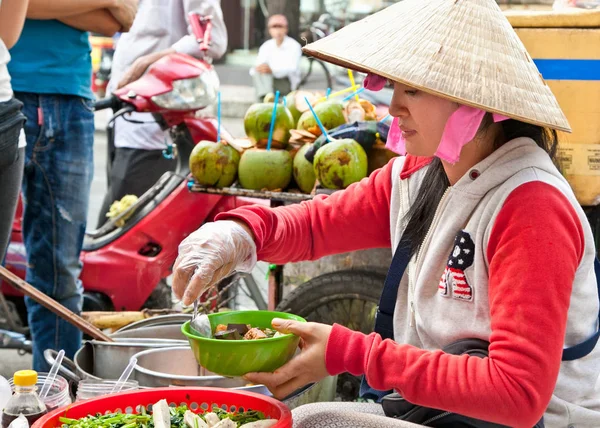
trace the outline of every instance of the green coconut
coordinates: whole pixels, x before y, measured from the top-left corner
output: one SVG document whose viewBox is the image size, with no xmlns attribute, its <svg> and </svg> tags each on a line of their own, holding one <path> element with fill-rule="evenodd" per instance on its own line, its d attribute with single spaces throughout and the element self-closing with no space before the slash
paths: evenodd
<svg viewBox="0 0 600 428">
<path fill-rule="evenodd" d="M 273 93 L 269 93 L 263 97 L 263 103 L 273 103 L 275 100 L 275 94 Z"/>
<path fill-rule="evenodd" d="M 267 145 L 270 128 L 273 109 L 273 103 L 258 103 L 252 105 L 248 110 L 244 118 L 244 126 L 246 134 L 256 146 L 264 147 Z M 287 108 L 280 104 L 277 107 L 272 141 L 272 145 L 282 148 L 286 147 L 290 137 L 290 130 L 294 128 L 294 121 L 291 113 Z"/>
<path fill-rule="evenodd" d="M 346 123 L 343 106 L 341 103 L 333 101 L 325 101 L 315 105 L 313 108 L 320 120 L 326 130 L 334 129 L 335 128 Z M 308 131 L 314 135 L 319 136 L 322 134 L 321 130 L 318 125 L 312 112 L 310 110 L 303 113 L 297 124 L 297 129 Z"/>
<path fill-rule="evenodd" d="M 367 176 L 368 166 L 368 161 L 366 152 L 359 143 L 352 139 L 342 139 L 330 143 L 323 146 L 316 152 L 313 165 L 316 176 L 322 186 L 331 189 L 343 189 Z"/>
<path fill-rule="evenodd" d="M 285 98 L 287 108 L 289 109 L 294 119 L 295 126 L 304 112 L 309 111 L 309 107 L 306 103 L 305 97 L 312 103 L 316 103 L 319 95 L 312 92 L 306 91 L 296 90 L 289 93 Z"/>
<path fill-rule="evenodd" d="M 313 189 L 316 181 L 316 177 L 313 164 L 306 159 L 305 155 L 306 151 L 313 145 L 311 143 L 307 143 L 299 149 L 294 158 L 293 163 L 293 173 L 295 181 L 302 192 L 306 193 L 310 193 Z"/>
<path fill-rule="evenodd" d="M 196 181 L 201 185 L 221 188 L 230 186 L 235 181 L 240 160 L 240 154 L 230 146 L 222 142 L 217 143 L 209 141 L 200 141 L 194 148 L 191 153 L 189 160 L 189 164 L 190 170 Z"/>
<path fill-rule="evenodd" d="M 273 149 L 269 150 L 261 149 L 249 149 L 242 154 L 238 170 L 239 182 L 243 188 L 254 190 L 283 190 L 289 185 L 292 175 L 292 155 L 286 150 L 281 150 Z"/>
</svg>

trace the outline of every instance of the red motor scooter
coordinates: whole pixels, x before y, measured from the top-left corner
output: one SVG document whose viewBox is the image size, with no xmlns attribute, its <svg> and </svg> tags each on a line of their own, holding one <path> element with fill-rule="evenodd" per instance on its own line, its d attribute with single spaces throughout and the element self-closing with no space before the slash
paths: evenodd
<svg viewBox="0 0 600 428">
<path fill-rule="evenodd" d="M 176 53 L 164 57 L 151 66 L 142 78 L 116 91 L 111 97 L 97 102 L 96 110 L 111 108 L 115 111 L 113 119 L 131 112 L 151 112 L 160 126 L 171 134 L 177 165 L 175 172 L 168 172 L 131 207 L 96 230 L 86 234 L 81 259 L 84 265 L 80 277 L 84 287 L 84 310 L 138 310 L 143 307 L 165 307 L 169 305 L 171 295 L 165 279 L 170 275 L 180 242 L 204 223 L 213 220 L 216 214 L 243 205 L 257 203 L 268 204 L 268 201 L 227 196 L 192 193 L 188 190 L 189 156 L 195 144 L 202 140 L 216 141 L 217 135 L 217 121 L 213 118 L 200 118 L 194 113 L 214 103 L 218 93 L 219 79 L 208 59 L 197 59 L 187 55 Z M 23 324 L 15 323 L 14 314 L 23 311 L 22 298 L 11 288 L 5 285 L 2 291 L 8 298 L 0 297 L 0 327 L 21 333 Z M 12 239 L 6 260 L 7 267 L 24 279 L 27 261 L 21 235 L 21 209 L 14 223 Z M 210 44 L 211 18 L 192 14 L 190 20 L 202 52 L 207 53 Z M 127 216 L 127 220 L 121 228 L 115 224 Z M 260 301 L 257 305 L 261 310 L 267 305 Z M 2 312 L 8 320 L 2 324 Z M 0 348 L 3 342 L 0 329 Z"/>
</svg>

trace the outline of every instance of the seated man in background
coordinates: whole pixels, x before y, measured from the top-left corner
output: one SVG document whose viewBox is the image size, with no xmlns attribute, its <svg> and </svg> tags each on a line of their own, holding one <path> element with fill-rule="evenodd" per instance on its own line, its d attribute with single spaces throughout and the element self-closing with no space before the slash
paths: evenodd
<svg viewBox="0 0 600 428">
<path fill-rule="evenodd" d="M 177 52 L 199 57 L 201 52 L 188 20 L 188 13 L 196 13 L 202 16 L 212 15 L 211 43 L 209 53 L 210 58 L 218 59 L 225 53 L 227 46 L 227 33 L 219 0 L 171 0 L 158 2 L 150 0 L 141 0 L 138 14 L 129 33 L 122 35 L 117 44 L 112 64 L 111 77 L 107 90 L 109 93 L 138 79 L 143 75 L 150 65 L 169 54 Z M 107 220 L 106 216 L 113 202 L 129 194 L 140 196 L 151 187 L 165 172 L 174 170 L 176 162 L 163 156 L 163 151 L 171 141 L 169 133 L 164 133 L 155 121 L 150 113 L 132 113 L 125 118 L 120 117 L 115 121 L 114 138 L 114 147 L 109 140 L 109 161 L 108 188 L 100 212 L 97 227 L 102 226 Z"/>
<path fill-rule="evenodd" d="M 297 88 L 300 82 L 300 59 L 302 55 L 301 45 L 295 40 L 288 36 L 288 22 L 286 16 L 277 14 L 270 17 L 268 21 L 268 29 L 271 39 L 262 44 L 259 49 L 255 67 L 250 70 L 254 83 L 257 98 L 260 102 L 268 93 L 278 91 L 284 95 Z"/>
</svg>

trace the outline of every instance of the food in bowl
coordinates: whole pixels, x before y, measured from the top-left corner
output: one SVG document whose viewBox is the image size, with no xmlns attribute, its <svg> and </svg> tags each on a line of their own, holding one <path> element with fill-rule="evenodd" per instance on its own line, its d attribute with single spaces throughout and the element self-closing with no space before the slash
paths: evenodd
<svg viewBox="0 0 600 428">
<path fill-rule="evenodd" d="M 221 376 L 236 377 L 242 376 L 250 372 L 272 372 L 286 363 L 295 355 L 300 339 L 297 335 L 289 334 L 273 334 L 273 337 L 264 337 L 259 340 L 231 340 L 199 336 L 193 332 L 188 321 L 182 327 L 182 332 L 188 339 L 193 352 L 199 365 L 212 372 Z M 277 318 L 294 320 L 300 322 L 306 322 L 303 318 L 292 314 L 272 311 L 234 311 L 208 314 L 212 332 L 217 332 L 217 326 L 222 325 L 228 327 L 235 324 L 240 324 L 246 327 L 258 328 L 264 335 L 268 329 L 272 330 L 272 319 Z M 251 334 L 257 336 L 263 336 L 255 330 Z"/>
<path fill-rule="evenodd" d="M 177 407 L 170 407 L 164 398 L 152 406 L 152 412 L 148 413 L 142 405 L 140 414 L 126 414 L 118 412 L 104 415 L 99 413 L 78 419 L 72 419 L 64 417 L 59 418 L 63 428 L 184 428 L 266 428 L 277 424 L 278 419 L 267 419 L 262 412 L 253 410 L 241 412 L 228 412 L 216 406 L 209 412 L 195 413 L 185 405 Z"/>
<path fill-rule="evenodd" d="M 253 327 L 249 324 L 231 323 L 229 324 L 218 324 L 214 331 L 213 338 L 224 340 L 254 340 L 277 337 L 282 336 L 282 334 L 273 329 L 267 328 Z"/>
</svg>

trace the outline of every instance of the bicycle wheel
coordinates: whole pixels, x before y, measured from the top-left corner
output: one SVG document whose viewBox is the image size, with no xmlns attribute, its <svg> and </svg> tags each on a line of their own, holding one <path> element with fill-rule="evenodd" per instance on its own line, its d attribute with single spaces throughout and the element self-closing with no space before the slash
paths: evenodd
<svg viewBox="0 0 600 428">
<path fill-rule="evenodd" d="M 327 66 L 323 61 L 310 57 L 305 56 L 303 55 L 300 60 L 301 76 L 301 80 L 297 89 L 303 88 L 304 89 L 318 89 L 322 90 L 328 88 L 332 88 L 333 83 L 331 75 Z"/>
<path fill-rule="evenodd" d="M 366 334 L 372 332 L 378 303 L 385 279 L 384 275 L 378 273 L 361 271 L 343 271 L 330 273 L 314 278 L 298 287 L 278 305 L 277 310 L 291 313 L 301 316 L 310 321 L 328 324 L 338 323 L 356 331 L 360 331 Z M 360 378 L 346 373 L 338 376 L 337 395 L 344 401 L 351 401 L 358 397 L 360 382 Z"/>
</svg>

